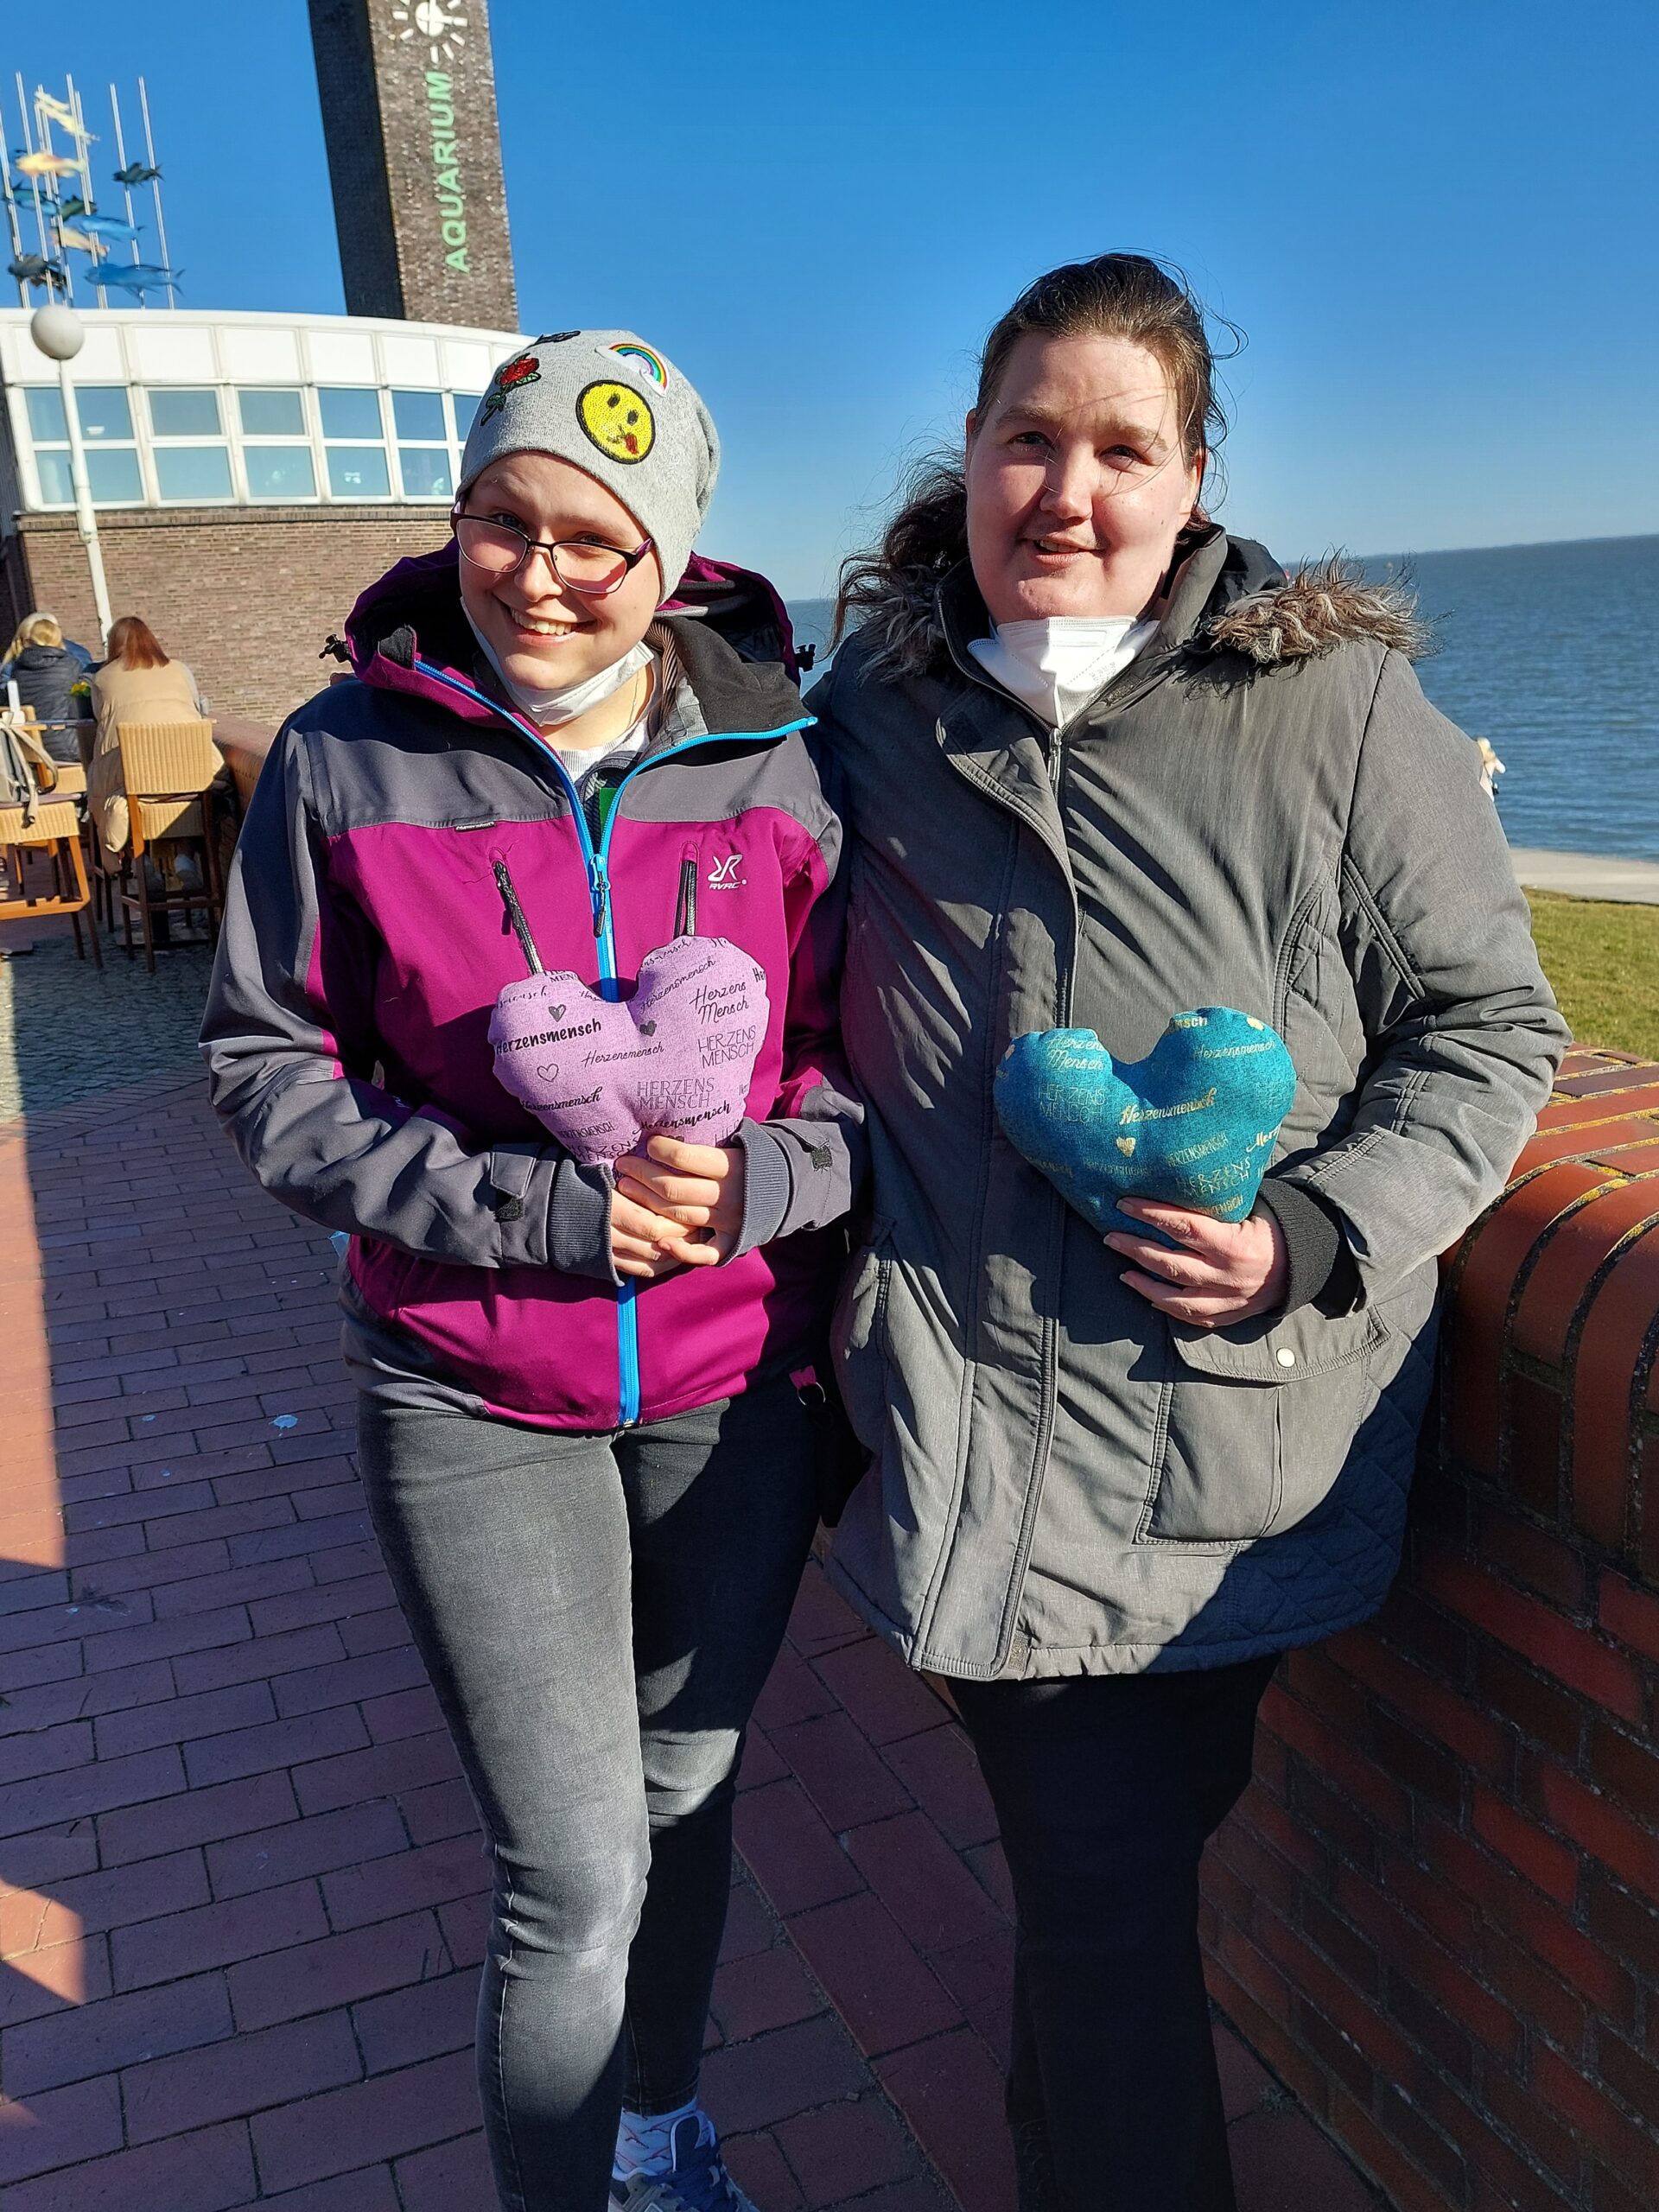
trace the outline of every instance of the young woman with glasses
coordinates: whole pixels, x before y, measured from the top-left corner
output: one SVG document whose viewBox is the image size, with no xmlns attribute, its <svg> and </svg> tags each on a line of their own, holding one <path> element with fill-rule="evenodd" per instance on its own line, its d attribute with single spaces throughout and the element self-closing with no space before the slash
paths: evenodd
<svg viewBox="0 0 1659 2212">
<path fill-rule="evenodd" d="M 500 2202 L 512 2212 L 741 2212 L 697 2093 L 699 2056 L 730 1881 L 730 1808 L 744 1726 L 777 1649 L 817 1515 L 814 1422 L 801 1391 L 842 1249 L 830 1229 L 850 1205 L 862 1116 L 846 1090 L 835 1025 L 839 829 L 801 743 L 806 717 L 782 667 L 744 661 L 703 616 L 660 611 L 684 570 L 716 476 L 718 441 L 696 391 L 668 361 L 626 332 L 544 337 L 496 374 L 467 442 L 450 547 L 397 567 L 359 601 L 349 626 L 353 674 L 296 712 L 279 740 L 242 834 L 203 1039 L 218 1111 L 256 1176 L 286 1205 L 352 1237 L 340 1286 L 365 1481 L 387 1565 L 477 1800 L 496 1880 L 477 2037 L 482 2106 Z"/>
</svg>

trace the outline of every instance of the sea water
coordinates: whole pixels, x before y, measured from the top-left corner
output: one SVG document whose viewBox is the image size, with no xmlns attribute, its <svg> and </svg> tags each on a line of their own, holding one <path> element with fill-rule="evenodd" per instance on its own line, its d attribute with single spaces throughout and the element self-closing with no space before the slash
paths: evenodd
<svg viewBox="0 0 1659 2212">
<path fill-rule="evenodd" d="M 1513 844 L 1659 860 L 1659 536 L 1496 548 L 1368 559 L 1362 564 L 1373 575 L 1406 575 L 1438 649 L 1419 663 L 1418 674 L 1429 700 L 1468 734 L 1487 737 L 1507 767 L 1499 786 L 1501 817 Z M 819 644 L 821 668 L 830 612 L 827 600 L 791 604 L 798 639 Z"/>
</svg>

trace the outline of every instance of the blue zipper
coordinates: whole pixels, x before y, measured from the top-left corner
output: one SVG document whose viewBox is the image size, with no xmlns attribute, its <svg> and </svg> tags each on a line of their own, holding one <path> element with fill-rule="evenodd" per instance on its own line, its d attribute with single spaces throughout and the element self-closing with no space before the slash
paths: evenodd
<svg viewBox="0 0 1659 2212">
<path fill-rule="evenodd" d="M 601 996 L 611 1002 L 620 999 L 608 860 L 622 792 L 640 772 L 678 754 L 708 743 L 766 742 L 813 726 L 816 717 L 808 716 L 763 733 L 714 733 L 680 743 L 634 765 L 617 785 L 599 843 L 595 849 L 576 788 L 562 760 L 535 728 L 475 688 L 416 658 L 412 664 L 415 671 L 475 701 L 530 741 L 553 767 L 570 802 L 572 818 L 583 856 L 594 918 Z M 620 1427 L 637 1425 L 641 1409 L 636 1279 L 625 1277 L 619 1286 L 617 1311 Z"/>
</svg>

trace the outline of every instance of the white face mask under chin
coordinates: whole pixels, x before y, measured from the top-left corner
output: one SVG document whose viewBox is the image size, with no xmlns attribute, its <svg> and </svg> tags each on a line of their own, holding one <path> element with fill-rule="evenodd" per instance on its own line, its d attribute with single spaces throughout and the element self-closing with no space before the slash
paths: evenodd
<svg viewBox="0 0 1659 2212">
<path fill-rule="evenodd" d="M 542 728 L 557 727 L 568 723 L 613 696 L 653 660 L 651 646 L 643 639 L 617 662 L 578 683 L 541 690 L 531 690 L 507 676 L 493 646 L 467 613 L 467 620 L 482 652 L 509 697 L 522 714 Z"/>
<path fill-rule="evenodd" d="M 1137 655 L 1158 628 L 1154 620 L 1128 617 L 1055 617 L 995 625 L 992 637 L 971 642 L 968 650 L 994 679 L 1054 728 L 1069 721 Z"/>
</svg>

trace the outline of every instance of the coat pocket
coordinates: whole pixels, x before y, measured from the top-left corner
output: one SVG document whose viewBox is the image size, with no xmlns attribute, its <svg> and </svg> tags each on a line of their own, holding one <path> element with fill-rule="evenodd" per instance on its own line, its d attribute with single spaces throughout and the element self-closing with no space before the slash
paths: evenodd
<svg viewBox="0 0 1659 2212">
<path fill-rule="evenodd" d="M 892 1224 L 878 1219 L 871 1224 L 870 1240 L 849 1263 L 831 1322 L 831 1342 L 842 1398 L 853 1428 L 861 1443 L 873 1451 L 880 1447 L 887 1398 L 887 1309 L 893 1269 Z"/>
<path fill-rule="evenodd" d="M 1294 1527 L 1329 1497 L 1355 1454 L 1357 1439 L 1379 1395 L 1374 1366 L 1390 1332 L 1375 1310 L 1330 1319 L 1306 1306 L 1288 1316 L 1262 1317 L 1226 1330 L 1203 1332 L 1176 1323 L 1169 1326 L 1174 1357 L 1138 1541 L 1227 1547 L 1245 1545 Z"/>
</svg>

